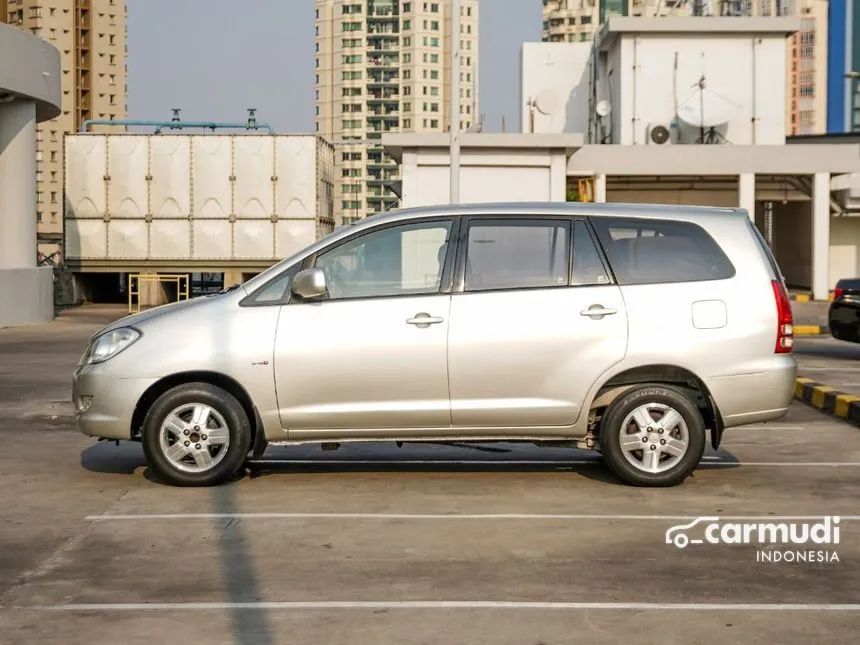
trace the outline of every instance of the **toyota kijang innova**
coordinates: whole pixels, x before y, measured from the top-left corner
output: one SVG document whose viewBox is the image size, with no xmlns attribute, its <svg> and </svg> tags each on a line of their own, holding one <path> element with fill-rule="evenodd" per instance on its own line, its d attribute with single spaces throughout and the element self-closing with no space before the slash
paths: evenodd
<svg viewBox="0 0 860 645">
<path fill-rule="evenodd" d="M 796 373 L 791 306 L 778 266 L 747 213 L 741 209 L 610 204 L 531 204 L 513 203 L 399 210 L 373 217 L 335 232 L 241 285 L 217 294 L 159 307 L 115 321 L 94 336 L 73 376 L 73 397 L 79 430 L 100 439 L 140 441 L 153 470 L 173 485 L 211 485 L 230 479 L 248 459 L 259 459 L 268 444 L 340 443 L 355 441 L 520 441 L 595 449 L 622 480 L 639 486 L 666 486 L 682 482 L 699 464 L 708 439 L 716 449 L 726 428 L 780 419 L 792 402 Z"/>
</svg>

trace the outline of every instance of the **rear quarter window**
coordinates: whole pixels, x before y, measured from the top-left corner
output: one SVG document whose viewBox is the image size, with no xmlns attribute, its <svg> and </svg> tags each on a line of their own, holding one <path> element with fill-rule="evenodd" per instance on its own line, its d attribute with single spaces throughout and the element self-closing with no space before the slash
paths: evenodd
<svg viewBox="0 0 860 645">
<path fill-rule="evenodd" d="M 720 247 L 703 228 L 694 223 L 640 218 L 602 218 L 592 218 L 592 223 L 618 283 L 622 285 L 657 284 L 718 280 L 732 278 L 735 274 L 735 268 Z"/>
</svg>

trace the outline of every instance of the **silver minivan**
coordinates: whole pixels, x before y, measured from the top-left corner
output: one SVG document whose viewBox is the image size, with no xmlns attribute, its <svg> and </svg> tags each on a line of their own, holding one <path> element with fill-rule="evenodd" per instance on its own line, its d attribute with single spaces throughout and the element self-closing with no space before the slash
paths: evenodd
<svg viewBox="0 0 860 645">
<path fill-rule="evenodd" d="M 245 283 L 217 294 L 163 306 L 118 320 L 94 336 L 74 374 L 73 394 L 79 430 L 96 438 L 140 441 L 155 473 L 174 485 L 211 485 L 231 479 L 249 458 L 259 459 L 268 444 L 322 443 L 336 446 L 353 441 L 520 442 L 595 449 L 622 480 L 639 486 L 667 486 L 682 482 L 699 464 L 708 439 L 716 449 L 726 428 L 779 419 L 792 403 L 796 374 L 791 307 L 784 282 L 769 249 L 745 210 L 657 205 L 512 203 L 408 209 L 378 215 L 337 231 Z"/>
</svg>

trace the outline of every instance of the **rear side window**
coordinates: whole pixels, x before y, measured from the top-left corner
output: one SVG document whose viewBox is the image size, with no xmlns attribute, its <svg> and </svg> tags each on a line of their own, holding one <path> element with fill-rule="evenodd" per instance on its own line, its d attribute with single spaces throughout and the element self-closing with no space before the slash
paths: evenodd
<svg viewBox="0 0 860 645">
<path fill-rule="evenodd" d="M 772 272 L 772 278 L 784 280 L 783 275 L 765 239 L 757 227 L 750 221 L 748 221 L 748 225 L 757 241 L 759 246 L 766 258 Z"/>
<path fill-rule="evenodd" d="M 532 218 L 526 220 L 481 218 L 470 221 L 468 226 L 464 288 L 467 292 L 501 289 L 564 287 L 568 285 L 570 250 L 570 220 L 541 220 Z"/>
<path fill-rule="evenodd" d="M 732 278 L 736 274 L 733 265 L 710 235 L 700 226 L 687 222 L 630 218 L 601 218 L 592 218 L 593 224 L 617 280 L 620 285 L 656 284 L 718 280 Z"/>
</svg>

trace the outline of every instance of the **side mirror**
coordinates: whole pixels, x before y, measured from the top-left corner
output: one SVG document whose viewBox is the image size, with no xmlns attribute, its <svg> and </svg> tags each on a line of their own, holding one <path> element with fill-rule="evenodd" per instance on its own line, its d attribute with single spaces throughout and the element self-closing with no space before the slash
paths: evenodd
<svg viewBox="0 0 860 645">
<path fill-rule="evenodd" d="M 305 300 L 314 299 L 326 295 L 327 291 L 326 280 L 324 272 L 318 268 L 310 268 L 299 271 L 294 277 L 291 290 L 293 294 Z"/>
</svg>

